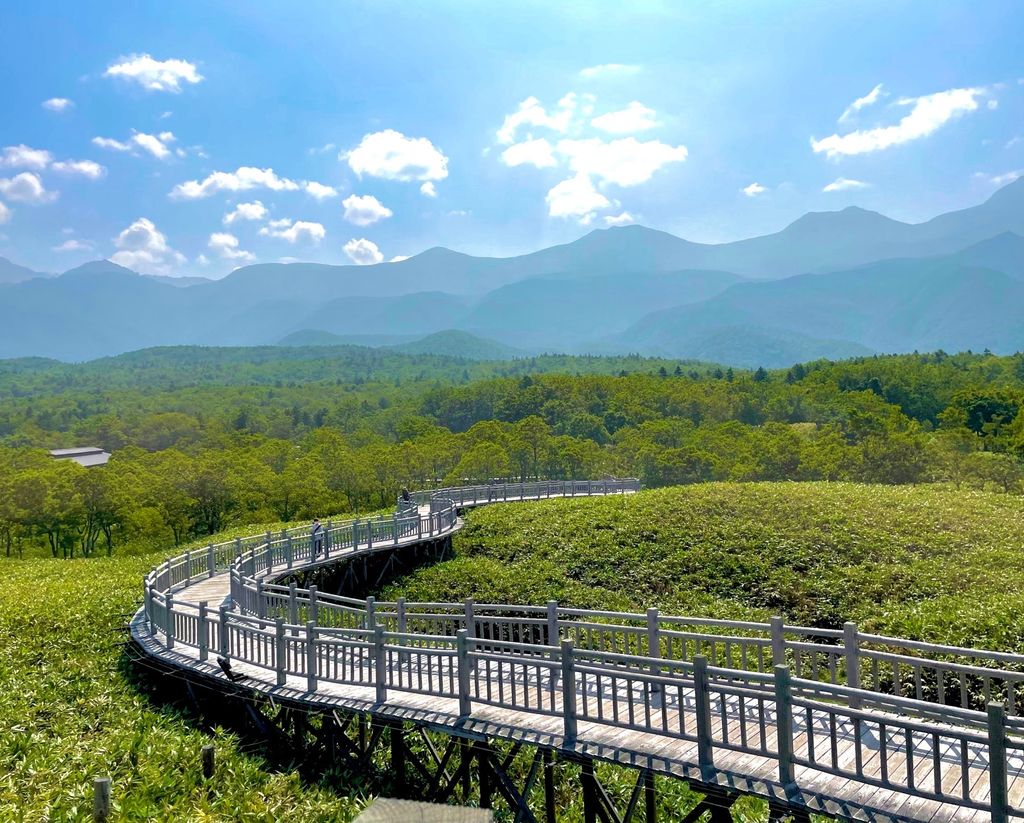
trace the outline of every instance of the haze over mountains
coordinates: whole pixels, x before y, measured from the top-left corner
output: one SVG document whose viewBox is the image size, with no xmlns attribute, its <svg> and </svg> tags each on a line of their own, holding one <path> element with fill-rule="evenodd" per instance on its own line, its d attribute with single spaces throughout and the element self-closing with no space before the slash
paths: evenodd
<svg viewBox="0 0 1024 823">
<path fill-rule="evenodd" d="M 142 276 L 107 261 L 91 262 L 58 276 L 41 275 L 0 258 L 0 357 L 44 356 L 77 361 L 155 345 L 185 344 L 246 345 L 319 341 L 411 346 L 410 351 L 509 357 L 541 351 L 648 354 L 710 360 L 741 366 L 780 366 L 814 358 L 929 349 L 1015 351 L 1024 346 L 1024 178 L 1001 189 L 983 204 L 910 225 L 858 208 L 806 215 L 776 234 L 720 245 L 697 244 L 638 225 L 594 231 L 574 242 L 511 258 L 479 258 L 436 247 L 401 262 L 368 267 L 296 263 L 247 265 L 219 281 Z"/>
</svg>

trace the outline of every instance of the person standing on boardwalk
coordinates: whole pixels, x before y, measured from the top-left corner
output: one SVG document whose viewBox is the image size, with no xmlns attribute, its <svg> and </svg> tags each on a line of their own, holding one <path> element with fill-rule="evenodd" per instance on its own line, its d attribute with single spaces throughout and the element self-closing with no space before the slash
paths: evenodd
<svg viewBox="0 0 1024 823">
<path fill-rule="evenodd" d="M 323 549 L 325 531 L 323 526 L 318 519 L 314 519 L 311 531 L 311 536 L 313 547 L 313 551 L 314 557 L 318 557 Z"/>
</svg>

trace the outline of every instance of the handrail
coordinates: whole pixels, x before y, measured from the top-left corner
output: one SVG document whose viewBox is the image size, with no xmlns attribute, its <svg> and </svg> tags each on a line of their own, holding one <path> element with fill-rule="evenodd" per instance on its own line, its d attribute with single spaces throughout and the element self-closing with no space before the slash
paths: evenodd
<svg viewBox="0 0 1024 823">
<path fill-rule="evenodd" d="M 379 701 L 390 688 L 456 698 L 463 709 L 474 701 L 563 716 L 567 740 L 575 735 L 577 717 L 698 741 L 702 767 L 712 765 L 717 746 L 777 759 L 784 784 L 797 764 L 875 784 L 877 778 L 851 772 L 835 755 L 840 730 L 872 722 L 883 738 L 897 729 L 908 764 L 919 756 L 916 736 L 933 741 L 934 772 L 941 773 L 940 738 L 965 761 L 970 746 L 984 746 L 994 788 L 990 800 L 972 795 L 963 772 L 961 797 L 918 785 L 909 766 L 905 784 L 894 782 L 883 765 L 881 783 L 911 794 L 989 811 L 995 821 L 1014 811 L 996 771 L 1006 769 L 1006 748 L 1024 754 L 1024 738 L 1010 735 L 1024 729 L 1024 655 L 958 647 L 864 633 L 852 622 L 840 629 L 787 625 L 778 617 L 766 623 L 659 614 L 657 608 L 638 613 L 513 604 L 381 602 L 344 597 L 272 582 L 294 571 L 379 550 L 449 537 L 460 525 L 460 510 L 493 502 L 626 493 L 640 489 L 636 480 L 543 481 L 415 491 L 389 515 L 328 523 L 316 543 L 305 526 L 215 545 L 168 559 L 145 575 L 145 601 L 141 611 L 153 636 L 161 636 L 169 650 L 178 642 L 208 656 L 212 643 L 221 654 L 276 672 L 279 686 L 290 676 L 305 676 L 312 692 L 320 680 L 375 684 Z M 455 673 L 459 666 L 485 666 L 489 676 L 494 663 L 499 677 L 536 678 L 541 697 L 550 692 L 550 705 L 530 705 L 521 688 L 492 692 L 492 681 Z M 193 583 L 227 572 L 232 606 L 217 609 L 175 598 Z M 660 725 L 650 705 L 655 694 L 677 701 L 680 716 L 687 704 L 686 689 L 697 707 L 698 733 Z M 812 740 L 821 721 L 830 729 L 831 763 L 816 758 Z M 342 654 L 350 650 L 348 681 L 331 674 L 321 656 Z M 812 741 L 807 753 L 793 754 L 794 713 L 807 716 L 802 731 Z M 758 704 L 759 746 L 748 741 L 746 701 Z M 741 709 L 731 722 L 743 728 L 742 743 L 730 738 L 727 721 L 736 700 Z M 408 668 L 426 660 L 427 679 L 412 685 Z M 557 678 L 573 683 L 572 694 L 560 685 L 561 707 L 553 702 Z M 710 705 L 714 700 L 722 717 L 721 729 L 712 729 Z M 779 746 L 766 745 L 768 723 L 774 724 Z"/>
</svg>

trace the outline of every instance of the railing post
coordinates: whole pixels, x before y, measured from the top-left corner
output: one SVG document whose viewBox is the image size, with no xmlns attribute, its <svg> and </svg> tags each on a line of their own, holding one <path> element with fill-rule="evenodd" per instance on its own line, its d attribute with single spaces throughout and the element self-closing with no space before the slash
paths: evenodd
<svg viewBox="0 0 1024 823">
<path fill-rule="evenodd" d="M 256 583 L 256 612 L 258 617 L 262 618 L 266 618 L 266 604 L 263 589 L 263 578 L 257 578 Z"/>
<path fill-rule="evenodd" d="M 219 652 L 222 657 L 229 659 L 230 652 L 228 620 L 229 620 L 228 607 L 222 604 L 219 608 Z"/>
<path fill-rule="evenodd" d="M 145 613 L 149 634 L 153 635 L 154 631 L 152 585 L 147 582 L 144 587 L 144 599 Z"/>
<path fill-rule="evenodd" d="M 306 662 L 307 684 L 307 691 L 314 694 L 317 690 L 317 682 L 318 678 L 316 644 L 316 632 L 317 630 L 315 622 L 312 620 L 306 623 Z"/>
<path fill-rule="evenodd" d="M 465 627 L 468 636 L 475 639 L 478 633 L 475 618 L 474 600 L 471 598 L 466 598 L 464 602 L 465 616 Z M 475 671 L 475 661 L 472 665 Z"/>
<path fill-rule="evenodd" d="M 271 531 L 266 531 L 266 549 L 267 567 L 268 569 L 272 568 L 273 562 L 273 546 L 272 548 L 273 537 Z M 255 574 L 255 560 L 254 558 L 252 573 Z M 253 553 L 253 558 L 255 557 Z"/>
<path fill-rule="evenodd" d="M 397 546 L 399 543 L 399 524 L 397 512 L 393 516 L 392 525 L 393 523 L 393 532 L 394 538 L 393 545 Z"/>
<path fill-rule="evenodd" d="M 693 659 L 693 668 L 698 750 L 698 764 L 703 774 L 714 767 L 714 762 L 708 666 L 708 661 L 705 655 L 696 655 Z"/>
<path fill-rule="evenodd" d="M 1005 727 L 1006 711 L 1003 703 L 989 702 L 987 706 L 987 724 L 989 755 L 989 774 L 991 817 L 992 823 L 1007 823 L 1009 816 L 1006 739 Z"/>
<path fill-rule="evenodd" d="M 775 616 L 770 618 L 771 645 L 773 665 L 777 666 L 786 664 L 784 630 L 783 618 Z"/>
<path fill-rule="evenodd" d="M 352 524 L 352 547 L 354 551 L 358 545 L 359 535 L 359 520 L 355 519 Z"/>
<path fill-rule="evenodd" d="M 472 704 L 470 691 L 471 671 L 469 652 L 468 632 L 464 629 L 457 631 L 456 639 L 459 698 L 459 718 L 465 718 L 470 716 L 472 712 Z"/>
<path fill-rule="evenodd" d="M 308 590 L 309 601 L 308 612 L 308 620 L 314 624 L 318 624 L 318 594 L 316 586 L 311 585 Z"/>
<path fill-rule="evenodd" d="M 774 670 L 774 677 L 776 712 L 777 743 L 779 764 L 779 780 L 787 789 L 795 784 L 792 699 L 790 671 L 788 665 L 775 665 Z"/>
<path fill-rule="evenodd" d="M 292 568 L 293 564 L 293 548 L 292 537 L 290 533 L 286 533 L 285 536 L 286 560 L 287 568 Z"/>
<path fill-rule="evenodd" d="M 406 602 L 405 597 L 399 597 L 396 602 L 396 615 L 397 631 L 402 634 L 406 633 L 407 629 Z M 410 655 L 404 652 L 399 655 L 399 661 L 401 666 L 407 665 L 410 660 Z"/>
<path fill-rule="evenodd" d="M 208 604 L 206 600 L 199 603 L 198 620 L 198 631 L 199 659 L 202 663 L 208 660 L 208 649 L 209 639 L 207 622 L 208 608 Z"/>
<path fill-rule="evenodd" d="M 207 547 L 207 555 L 208 577 L 213 577 L 216 573 L 215 550 L 212 544 Z"/>
<path fill-rule="evenodd" d="M 419 513 L 418 508 L 416 513 L 417 523 L 417 539 L 422 539 L 422 535 L 423 531 L 422 526 L 422 518 Z"/>
<path fill-rule="evenodd" d="M 165 637 L 167 650 L 172 650 L 174 647 L 175 638 L 174 636 L 175 630 L 173 610 L 173 595 L 169 591 L 165 597 L 166 616 Z"/>
<path fill-rule="evenodd" d="M 185 567 L 186 571 L 185 576 L 185 583 L 190 582 L 192 577 L 192 551 L 188 549 L 185 553 Z"/>
<path fill-rule="evenodd" d="M 547 603 L 547 644 L 550 646 L 559 646 L 558 614 L 558 602 L 550 599 Z"/>
<path fill-rule="evenodd" d="M 659 619 L 659 613 L 657 608 L 649 608 L 646 613 L 647 619 L 647 631 L 648 657 L 653 658 L 661 658 Z M 657 676 L 661 674 L 660 667 L 656 664 L 652 664 L 650 668 L 650 672 L 652 676 Z M 660 684 L 656 683 L 652 683 L 650 692 L 655 693 L 660 692 L 661 688 Z"/>
<path fill-rule="evenodd" d="M 288 623 L 294 627 L 298 622 L 298 614 L 297 591 L 296 583 L 293 580 L 289 585 L 288 616 Z M 297 630 L 293 629 L 294 634 Z"/>
<path fill-rule="evenodd" d="M 368 549 L 372 548 L 373 542 L 373 520 L 369 519 L 366 524 L 367 528 L 367 547 Z"/>
<path fill-rule="evenodd" d="M 383 627 L 375 626 L 374 631 L 374 649 L 375 665 L 376 699 L 377 703 L 382 704 L 386 702 L 387 696 L 387 668 L 386 651 L 384 647 L 384 632 Z"/>
<path fill-rule="evenodd" d="M 276 681 L 278 686 L 284 686 L 286 682 L 286 652 L 284 628 L 284 619 L 279 617 L 275 619 L 275 659 Z"/>
<path fill-rule="evenodd" d="M 366 613 L 365 628 L 373 631 L 376 627 L 375 598 L 371 596 L 366 598 Z"/>
<path fill-rule="evenodd" d="M 324 545 L 325 559 L 329 559 L 331 548 L 331 535 L 333 527 L 332 521 L 328 520 L 325 532 L 324 533 Z"/>
<path fill-rule="evenodd" d="M 577 735 L 577 722 L 576 689 L 574 669 L 574 642 L 570 639 L 564 639 L 560 644 L 564 731 L 565 743 L 570 745 L 575 742 Z"/>
<path fill-rule="evenodd" d="M 847 686 L 852 689 L 860 689 L 860 668 L 858 631 L 857 624 L 853 622 L 845 622 L 844 627 L 844 648 Z M 859 695 L 849 695 L 849 707 L 855 709 L 860 707 L 862 702 Z"/>
</svg>

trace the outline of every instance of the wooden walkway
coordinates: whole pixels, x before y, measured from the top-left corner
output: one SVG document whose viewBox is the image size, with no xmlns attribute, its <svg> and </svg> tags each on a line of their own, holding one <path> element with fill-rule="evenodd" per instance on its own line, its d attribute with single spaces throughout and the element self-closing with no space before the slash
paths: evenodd
<svg viewBox="0 0 1024 823">
<path fill-rule="evenodd" d="M 1024 809 L 1024 722 L 1018 716 L 1024 658 L 859 634 L 851 623 L 842 631 L 664 616 L 653 610 L 635 615 L 524 605 L 387 603 L 334 596 L 275 583 L 297 571 L 374 552 L 401 552 L 421 543 L 446 539 L 460 527 L 459 509 L 492 501 L 630 493 L 637 488 L 634 481 L 596 481 L 584 484 L 528 484 L 449 490 L 417 496 L 391 518 L 331 525 L 324 543 L 315 547 L 305 530 L 209 549 L 167 562 L 146 577 L 146 602 L 132 623 L 133 636 L 144 652 L 170 665 L 225 680 L 213 658 L 220 655 L 258 692 L 320 708 L 332 707 L 411 721 L 456 734 L 506 738 L 639 768 L 838 817 L 872 820 L 959 821 L 1005 820 Z"/>
</svg>

